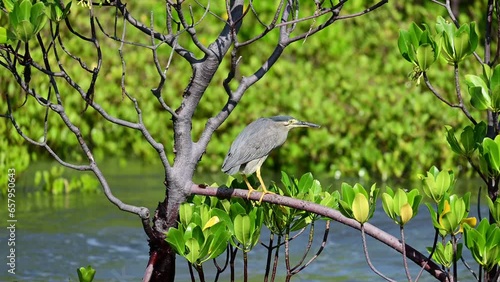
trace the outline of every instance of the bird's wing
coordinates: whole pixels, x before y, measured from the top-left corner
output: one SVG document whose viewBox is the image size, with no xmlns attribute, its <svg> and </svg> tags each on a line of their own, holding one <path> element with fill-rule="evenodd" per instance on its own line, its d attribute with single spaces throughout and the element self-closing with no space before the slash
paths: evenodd
<svg viewBox="0 0 500 282">
<path fill-rule="evenodd" d="M 222 167 L 223 171 L 228 171 L 237 166 L 239 166 L 253 160 L 259 159 L 269 154 L 274 149 L 282 145 L 286 138 L 278 138 L 281 136 L 270 130 L 263 129 L 263 125 L 269 127 L 269 123 L 259 124 L 255 122 L 246 127 L 234 141 L 225 159 Z"/>
</svg>

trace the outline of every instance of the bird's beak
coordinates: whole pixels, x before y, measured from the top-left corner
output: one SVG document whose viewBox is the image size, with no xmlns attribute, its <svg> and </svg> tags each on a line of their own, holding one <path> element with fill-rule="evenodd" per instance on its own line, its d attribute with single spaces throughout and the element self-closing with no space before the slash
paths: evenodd
<svg viewBox="0 0 500 282">
<path fill-rule="evenodd" d="M 308 122 L 302 121 L 298 121 L 295 125 L 295 126 L 300 127 L 307 127 L 316 128 L 320 128 L 320 125 L 315 124 Z"/>
</svg>

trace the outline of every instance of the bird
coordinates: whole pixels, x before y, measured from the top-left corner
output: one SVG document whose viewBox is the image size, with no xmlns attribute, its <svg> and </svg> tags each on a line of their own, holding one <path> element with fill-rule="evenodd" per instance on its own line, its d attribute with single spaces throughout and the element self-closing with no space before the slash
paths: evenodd
<svg viewBox="0 0 500 282">
<path fill-rule="evenodd" d="M 319 125 L 312 123 L 298 120 L 290 116 L 275 116 L 271 117 L 263 117 L 256 120 L 243 129 L 233 142 L 224 160 L 222 167 L 223 172 L 230 175 L 241 173 L 246 184 L 249 190 L 247 197 L 248 199 L 252 192 L 256 191 L 249 182 L 247 177 L 255 172 L 263 191 L 262 195 L 258 201 L 261 202 L 265 194 L 273 193 L 268 191 L 262 179 L 260 170 L 262 165 L 272 150 L 278 148 L 286 141 L 289 131 L 293 128 L 302 127 L 319 128 Z"/>
</svg>

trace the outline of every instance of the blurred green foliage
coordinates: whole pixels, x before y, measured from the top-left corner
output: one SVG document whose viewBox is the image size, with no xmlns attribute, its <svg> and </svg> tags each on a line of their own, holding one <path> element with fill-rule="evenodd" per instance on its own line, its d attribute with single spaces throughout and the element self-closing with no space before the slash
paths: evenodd
<svg viewBox="0 0 500 282">
<path fill-rule="evenodd" d="M 306 131 L 291 135 L 283 148 L 274 152 L 264 166 L 277 171 L 282 169 L 294 174 L 304 171 L 313 171 L 318 175 L 329 175 L 338 177 L 393 178 L 416 179 L 416 173 L 434 165 L 445 168 L 459 169 L 465 162 L 453 154 L 446 141 L 444 124 L 462 128 L 467 122 L 461 112 L 441 104 L 425 87 L 412 85 L 407 75 L 413 71 L 399 55 L 397 43 L 400 29 L 407 29 L 411 22 L 433 22 L 439 14 L 445 16 L 446 11 L 434 4 L 421 1 L 394 1 L 377 10 L 362 17 L 339 21 L 320 33 L 288 47 L 278 62 L 265 77 L 249 89 L 235 111 L 214 135 L 198 168 L 203 173 L 220 173 L 222 161 L 232 141 L 247 124 L 260 117 L 287 114 L 322 125 L 322 130 Z M 99 114 L 90 108 L 85 111 L 85 101 L 62 80 L 58 78 L 62 98 L 71 121 L 78 126 L 91 147 L 98 162 L 110 157 L 125 159 L 137 157 L 148 163 L 159 163 L 156 153 L 138 132 L 106 122 Z M 138 100 L 145 124 L 155 139 L 165 144 L 171 161 L 173 140 L 172 125 L 169 114 L 163 110 L 150 90 L 158 85 L 159 79 L 150 50 L 126 44 L 123 50 L 126 66 L 126 91 Z M 123 95 L 120 85 L 122 66 L 118 52 L 119 44 L 100 34 L 99 38 L 104 56 L 104 63 L 96 86 L 95 99 L 110 115 L 136 122 L 137 118 L 133 103 Z M 25 134 L 35 140 L 43 140 L 45 110 L 29 97 L 24 105 L 25 97 L 8 71 L 0 70 L 1 114 L 7 111 L 4 94 L 11 96 L 16 120 Z M 0 135 L 5 136 L 0 143 L 0 167 L 14 167 L 21 173 L 30 161 L 50 157 L 44 150 L 23 141 L 7 119 L 0 119 Z M 207 119 L 220 111 L 228 98 L 221 84 L 227 74 L 229 65 L 227 61 L 222 64 L 196 111 L 193 124 L 193 136 L 195 140 L 200 136 Z M 47 144 L 64 159 L 70 162 L 81 162 L 86 159 L 75 138 L 54 112 L 48 114 Z M 175 54 L 167 73 L 167 80 L 162 96 L 173 109 L 180 106 L 182 95 L 191 75 L 190 65 Z M 273 50 L 279 30 L 275 30 L 262 39 L 242 50 L 238 76 L 248 76 L 258 69 Z M 150 25 L 151 17 L 158 31 L 164 28 L 165 10 L 153 1 L 128 2 L 127 9 L 136 12 L 138 19 Z M 65 46 L 71 54 L 78 54 L 88 66 L 96 66 L 95 51 L 90 43 L 81 41 L 62 27 L 61 31 Z M 443 61 L 438 61 L 429 75 L 444 96 L 453 97 L 453 70 Z M 207 21 L 196 26 L 202 44 L 209 44 L 218 34 L 222 26 L 215 17 L 207 17 Z M 86 90 L 89 86 L 91 75 L 82 70 L 79 64 L 64 55 L 61 60 L 69 74 Z M 89 9 L 73 4 L 69 17 L 78 32 L 89 35 L 88 20 L 83 20 Z M 459 19 L 460 23 L 475 20 L 481 24 L 485 4 L 476 2 L 467 4 Z M 255 18 L 249 17 L 244 22 L 238 39 L 242 41 L 261 31 Z M 107 32 L 113 34 L 114 19 L 110 10 L 96 7 L 96 14 Z M 40 93 L 46 93 L 49 85 L 46 77 L 33 70 L 31 84 Z M 270 20 L 276 5 L 273 1 L 262 1 L 256 7 L 265 22 Z M 128 27 L 125 40 L 150 44 L 150 39 Z M 165 45 L 158 50 L 160 63 L 166 66 L 171 50 Z M 366 4 L 350 1 L 344 8 L 350 12 L 362 11 Z M 33 59 L 41 64 L 42 57 L 35 43 L 30 46 Z M 187 47 L 195 46 L 184 33 L 178 40 Z M 318 23 L 306 22 L 298 25 L 297 29 L 306 30 Z M 224 17 L 224 7 L 213 4 L 214 13 Z M 4 15 L 0 20 L 0 27 L 8 23 Z M 305 14 L 314 7 L 310 6 L 300 8 Z M 48 27 L 40 32 L 49 39 Z M 464 61 L 465 71 L 474 64 Z M 119 37 L 122 27 L 119 20 L 117 31 Z M 237 87 L 233 80 L 231 87 Z"/>
</svg>

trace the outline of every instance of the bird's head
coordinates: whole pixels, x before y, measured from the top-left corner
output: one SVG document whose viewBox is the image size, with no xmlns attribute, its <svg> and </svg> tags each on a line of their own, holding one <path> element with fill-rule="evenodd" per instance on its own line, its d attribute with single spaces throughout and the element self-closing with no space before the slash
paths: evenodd
<svg viewBox="0 0 500 282">
<path fill-rule="evenodd" d="M 277 123 L 278 123 L 289 130 L 293 128 L 300 127 L 308 127 L 317 128 L 321 127 L 319 125 L 308 122 L 298 120 L 290 116 L 273 116 L 275 117 L 270 117 L 271 120 Z"/>
</svg>

